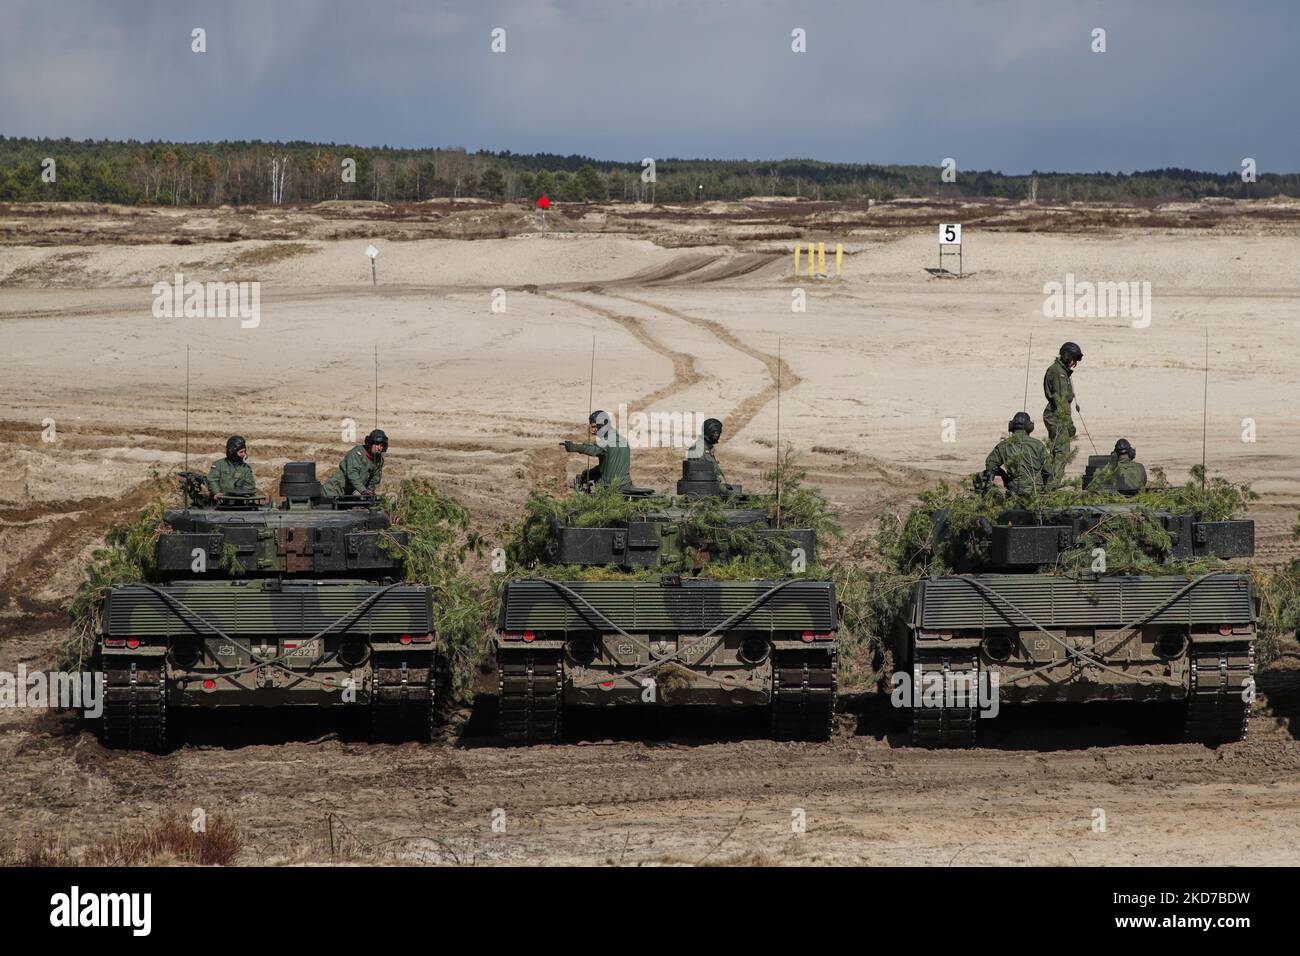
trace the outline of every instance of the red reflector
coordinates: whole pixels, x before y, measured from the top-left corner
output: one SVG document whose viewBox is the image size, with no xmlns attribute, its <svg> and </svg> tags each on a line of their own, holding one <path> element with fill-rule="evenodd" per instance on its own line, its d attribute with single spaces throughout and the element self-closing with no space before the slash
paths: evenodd
<svg viewBox="0 0 1300 956">
<path fill-rule="evenodd" d="M 105 638 L 105 645 L 112 647 L 121 647 L 125 646 L 126 642 L 124 639 L 116 638 Z"/>
<path fill-rule="evenodd" d="M 139 639 L 131 638 L 126 640 L 126 646 L 132 649 L 140 647 L 140 643 Z"/>
<path fill-rule="evenodd" d="M 807 631 L 802 633 L 802 640 L 805 642 L 812 642 L 815 636 L 813 632 Z"/>
<path fill-rule="evenodd" d="M 824 633 L 817 633 L 814 635 L 815 639 L 820 640 L 832 640 L 835 636 L 834 632 L 828 632 Z"/>
<path fill-rule="evenodd" d="M 1231 635 L 1233 631 L 1232 627 L 1227 625 L 1219 626 L 1219 633 L 1224 636 Z"/>
<path fill-rule="evenodd" d="M 283 647 L 287 650 L 292 650 L 297 648 L 298 644 L 295 642 L 285 642 Z"/>
<path fill-rule="evenodd" d="M 412 641 L 416 643 L 431 643 L 433 640 L 433 634 L 427 634 L 425 635 L 418 635 L 412 636 Z"/>
<path fill-rule="evenodd" d="M 202 684 L 204 690 L 211 690 L 215 688 L 215 681 L 210 679 L 205 679 Z"/>
<path fill-rule="evenodd" d="M 403 634 L 399 639 L 400 643 L 408 645 L 412 642 L 412 637 L 408 634 Z"/>
<path fill-rule="evenodd" d="M 524 631 L 522 637 L 525 642 L 532 642 L 535 638 L 535 632 L 529 631 Z"/>
<path fill-rule="evenodd" d="M 602 682 L 600 685 L 602 688 L 609 689 L 613 687 L 613 681 L 609 682 Z"/>
</svg>

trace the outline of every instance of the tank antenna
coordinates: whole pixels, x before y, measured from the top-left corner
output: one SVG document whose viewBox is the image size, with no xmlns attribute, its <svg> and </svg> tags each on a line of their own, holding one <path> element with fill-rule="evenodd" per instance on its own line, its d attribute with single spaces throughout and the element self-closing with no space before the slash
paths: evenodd
<svg viewBox="0 0 1300 956">
<path fill-rule="evenodd" d="M 776 466 L 775 471 L 776 493 L 776 528 L 781 528 L 782 476 L 782 469 L 780 428 L 782 367 L 781 346 L 781 338 L 778 334 L 778 362 L 776 380 Z"/>
<path fill-rule="evenodd" d="M 589 425 L 591 421 L 591 416 L 594 409 L 594 369 L 596 349 L 596 337 L 593 333 L 591 352 L 589 380 L 589 397 L 588 416 L 587 421 Z M 590 472 L 591 466 L 591 455 L 586 456 L 588 475 Z M 589 428 L 585 429 L 589 433 Z M 589 434 L 585 437 L 591 437 Z"/>
<path fill-rule="evenodd" d="M 188 472 L 188 450 L 189 428 L 190 406 L 190 347 L 187 343 L 186 350 L 186 389 L 185 422 L 184 454 L 185 462 L 184 470 Z"/>
<path fill-rule="evenodd" d="M 1207 442 L 1208 402 L 1209 360 L 1209 349 L 1208 326 L 1204 329 L 1205 341 L 1204 379 L 1203 394 L 1203 438 L 1202 461 L 1202 488 L 1204 492 L 1206 486 Z"/>
<path fill-rule="evenodd" d="M 378 391 L 379 387 L 378 364 L 378 347 L 376 341 L 374 349 L 374 429 L 378 430 Z"/>
<path fill-rule="evenodd" d="M 1027 399 L 1029 387 L 1030 375 L 1030 368 L 1032 360 L 1032 332 L 1030 332 L 1026 366 L 1024 398 L 1021 410 L 1028 411 L 1028 403 Z"/>
</svg>

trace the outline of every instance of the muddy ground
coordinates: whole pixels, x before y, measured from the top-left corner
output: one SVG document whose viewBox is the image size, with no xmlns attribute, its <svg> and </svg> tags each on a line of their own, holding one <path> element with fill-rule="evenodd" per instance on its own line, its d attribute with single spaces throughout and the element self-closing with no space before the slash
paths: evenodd
<svg viewBox="0 0 1300 956">
<path fill-rule="evenodd" d="M 64 606 L 99 535 L 148 499 L 151 471 L 210 461 L 232 430 L 248 435 L 259 482 L 271 483 L 285 460 L 337 460 L 344 418 L 371 427 L 374 345 L 381 351 L 380 421 L 393 438 L 388 480 L 428 475 L 474 510 L 479 529 L 492 533 L 536 482 L 573 475 L 583 462 L 557 448 L 587 415 L 591 339 L 597 338 L 596 405 L 709 413 L 725 419 L 728 476 L 756 486 L 775 449 L 777 379 L 784 435 L 841 512 L 850 549 L 930 482 L 975 471 L 1022 399 L 1030 335 L 1030 413 L 1043 368 L 1063 338 L 1084 343 L 1079 394 L 1099 445 L 1123 434 L 1176 479 L 1201 458 L 1202 336 L 1210 328 L 1213 366 L 1207 448 L 1212 467 L 1256 486 L 1260 560 L 1276 565 L 1300 554 L 1290 532 L 1300 508 L 1300 417 L 1295 396 L 1297 203 L 1173 204 L 1157 207 L 882 204 L 872 208 L 759 201 L 662 209 L 596 206 L 553 215 L 544 234 L 528 211 L 447 202 L 425 208 L 171 211 L 6 206 L 0 219 L 0 670 L 46 665 L 64 632 Z M 772 744 L 747 717 L 659 714 L 573 722 L 571 743 L 523 751 L 498 746 L 489 676 L 462 729 L 435 746 L 370 746 L 357 727 L 309 714 L 224 717 L 193 723 L 187 744 L 167 757 L 110 752 L 72 723 L 23 710 L 0 711 L 0 848 L 57 845 L 76 855 L 111 833 L 144 825 L 159 812 L 226 812 L 242 829 L 240 862 L 663 863 L 1101 864 L 1294 863 L 1300 858 L 1300 653 L 1292 641 L 1259 679 L 1262 698 L 1247 741 L 1213 750 L 1162 739 L 1160 712 L 1114 704 L 1007 712 L 968 754 L 910 750 L 888 706 L 854 688 L 831 745 Z M 261 282 L 262 320 L 254 330 L 226 320 L 161 320 L 151 315 L 151 286 L 176 274 Z M 1123 318 L 1045 319 L 1042 286 L 1069 273 L 1099 281 L 1151 280 L 1155 293 L 1152 325 L 1139 329 Z M 808 240 L 846 243 L 843 277 L 792 277 L 789 247 Z M 933 276 L 936 221 L 967 222 L 966 278 Z M 669 488 L 680 449 L 638 452 L 638 482 Z M 383 246 L 377 290 L 361 251 L 372 238 Z M 190 430 L 184 427 L 184 352 L 191 348 Z M 808 312 L 791 313 L 791 292 L 806 288 Z M 490 312 L 493 290 L 506 290 L 508 311 Z M 1244 418 L 1257 423 L 1257 441 L 1241 441 Z M 957 441 L 941 440 L 946 418 L 955 420 Z M 42 441 L 44 420 L 55 421 L 56 440 Z"/>
</svg>

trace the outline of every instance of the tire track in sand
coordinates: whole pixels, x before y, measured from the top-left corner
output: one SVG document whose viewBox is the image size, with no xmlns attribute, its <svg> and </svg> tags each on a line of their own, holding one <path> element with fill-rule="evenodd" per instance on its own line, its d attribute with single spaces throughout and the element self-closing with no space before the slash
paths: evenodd
<svg viewBox="0 0 1300 956">
<path fill-rule="evenodd" d="M 770 381 L 766 387 L 744 399 L 728 417 L 727 429 L 731 434 L 736 435 L 757 416 L 762 409 L 776 397 L 778 376 L 783 391 L 793 388 L 803 381 L 785 360 L 748 344 L 740 339 L 718 321 L 691 316 L 672 308 L 646 299 L 614 293 L 602 293 L 609 297 L 623 300 L 661 313 L 685 322 L 708 332 L 727 346 L 759 361 L 766 367 Z"/>
<path fill-rule="evenodd" d="M 704 377 L 696 367 L 696 361 L 693 355 L 672 349 L 655 338 L 648 330 L 646 320 L 615 312 L 590 303 L 558 295 L 551 292 L 539 292 L 545 297 L 564 304 L 579 307 L 616 323 L 627 331 L 647 349 L 669 359 L 673 366 L 673 378 L 670 383 L 648 394 L 635 399 L 636 403 L 649 406 L 702 381 Z M 593 287 L 591 293 L 605 295 Z"/>
</svg>

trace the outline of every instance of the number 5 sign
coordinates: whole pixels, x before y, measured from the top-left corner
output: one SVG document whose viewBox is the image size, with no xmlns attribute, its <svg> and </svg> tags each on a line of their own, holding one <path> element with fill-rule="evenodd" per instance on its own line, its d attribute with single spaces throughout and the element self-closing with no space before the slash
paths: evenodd
<svg viewBox="0 0 1300 956">
<path fill-rule="evenodd" d="M 962 253 L 961 224 L 953 223 L 948 223 L 939 225 L 939 271 L 935 274 L 948 274 L 943 266 L 944 255 L 958 255 L 958 275 L 962 275 Z M 945 252 L 945 247 L 956 246 L 955 253 L 951 251 Z"/>
</svg>

